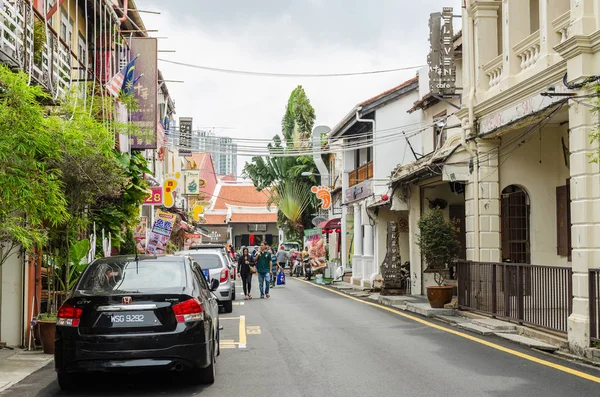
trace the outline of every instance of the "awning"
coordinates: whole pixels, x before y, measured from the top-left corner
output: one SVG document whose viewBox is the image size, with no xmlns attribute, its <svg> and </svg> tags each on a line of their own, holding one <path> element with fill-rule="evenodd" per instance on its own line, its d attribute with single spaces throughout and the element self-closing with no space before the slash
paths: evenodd
<svg viewBox="0 0 600 397">
<path fill-rule="evenodd" d="M 317 228 L 324 229 L 337 229 L 341 227 L 341 218 L 334 218 L 329 220 L 321 222 L 317 227 Z"/>
<path fill-rule="evenodd" d="M 391 204 L 390 199 L 384 200 L 380 198 L 380 199 L 374 202 L 367 206 L 371 209 Z"/>
</svg>

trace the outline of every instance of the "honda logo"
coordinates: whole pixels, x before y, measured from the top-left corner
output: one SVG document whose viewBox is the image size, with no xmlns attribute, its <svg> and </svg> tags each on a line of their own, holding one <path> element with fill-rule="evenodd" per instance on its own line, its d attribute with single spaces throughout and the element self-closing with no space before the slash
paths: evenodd
<svg viewBox="0 0 600 397">
<path fill-rule="evenodd" d="M 122 298 L 122 303 L 125 304 L 130 304 L 132 302 L 132 298 L 128 296 Z"/>
</svg>

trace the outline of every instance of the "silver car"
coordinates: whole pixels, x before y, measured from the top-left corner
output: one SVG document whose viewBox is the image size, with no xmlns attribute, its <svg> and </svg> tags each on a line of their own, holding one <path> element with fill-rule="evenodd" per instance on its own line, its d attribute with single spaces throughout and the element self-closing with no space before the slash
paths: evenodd
<svg viewBox="0 0 600 397">
<path fill-rule="evenodd" d="M 231 270 L 229 260 L 224 254 L 222 249 L 218 248 L 207 248 L 199 250 L 195 249 L 177 252 L 177 254 L 189 256 L 199 264 L 205 276 L 209 282 L 213 279 L 219 279 L 220 285 L 214 293 L 218 300 L 219 306 L 223 307 L 225 313 L 231 313 L 233 305 L 232 303 L 235 298 L 235 284 L 231 276 Z"/>
</svg>

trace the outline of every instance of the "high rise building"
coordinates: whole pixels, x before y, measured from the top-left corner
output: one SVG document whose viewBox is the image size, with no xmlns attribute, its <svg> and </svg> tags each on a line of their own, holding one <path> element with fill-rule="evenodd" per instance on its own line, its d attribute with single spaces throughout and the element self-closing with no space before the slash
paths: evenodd
<svg viewBox="0 0 600 397">
<path fill-rule="evenodd" d="M 233 142 L 232 138 L 226 137 L 213 137 L 214 150 L 211 151 L 216 173 L 221 175 L 236 174 L 237 168 L 237 145 Z"/>
</svg>

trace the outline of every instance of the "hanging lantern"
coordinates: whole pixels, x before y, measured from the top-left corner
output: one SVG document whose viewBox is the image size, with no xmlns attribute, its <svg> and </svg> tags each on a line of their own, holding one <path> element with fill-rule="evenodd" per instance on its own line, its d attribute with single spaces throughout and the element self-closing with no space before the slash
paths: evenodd
<svg viewBox="0 0 600 397">
<path fill-rule="evenodd" d="M 389 200 L 389 196 L 387 194 L 383 194 L 381 197 L 381 198 L 383 201 L 387 201 Z"/>
<path fill-rule="evenodd" d="M 339 228 L 334 231 L 337 233 L 341 233 L 341 229 Z"/>
<path fill-rule="evenodd" d="M 324 234 L 328 233 L 328 229 L 322 229 L 322 234 Z"/>
<path fill-rule="evenodd" d="M 328 229 L 328 233 L 331 233 L 329 234 L 333 233 L 333 229 Z"/>
</svg>

